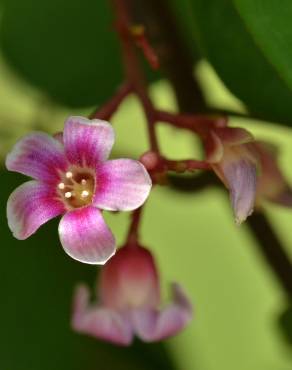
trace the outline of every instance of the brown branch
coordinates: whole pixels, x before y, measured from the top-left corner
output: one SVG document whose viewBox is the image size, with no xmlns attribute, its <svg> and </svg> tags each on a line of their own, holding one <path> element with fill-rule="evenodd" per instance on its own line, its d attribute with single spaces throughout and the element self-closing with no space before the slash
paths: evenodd
<svg viewBox="0 0 292 370">
<path fill-rule="evenodd" d="M 188 112 L 202 113 L 207 110 L 207 106 L 200 88 L 195 80 L 193 71 L 195 58 L 190 52 L 183 41 L 182 36 L 171 8 L 168 0 L 124 0 L 131 6 L 131 14 L 133 14 L 133 19 L 136 23 L 144 25 L 151 42 L 158 56 L 162 70 L 173 86 L 180 107 L 183 111 Z"/>
<path fill-rule="evenodd" d="M 129 95 L 132 90 L 132 86 L 129 83 L 125 82 L 125 83 L 121 85 L 114 96 L 110 98 L 108 102 L 107 102 L 101 107 L 96 109 L 89 117 L 91 119 L 97 118 L 103 120 L 109 120 L 111 117 L 116 111 L 124 99 Z"/>
<path fill-rule="evenodd" d="M 227 124 L 227 117 L 221 116 L 211 116 L 200 114 L 196 114 L 172 113 L 165 111 L 156 111 L 156 117 L 157 121 L 160 121 L 174 126 L 180 128 L 186 129 L 192 131 L 196 133 L 202 137 L 205 137 L 213 127 L 225 127 Z"/>
<path fill-rule="evenodd" d="M 147 120 L 149 139 L 151 150 L 159 152 L 159 148 L 155 130 L 155 110 L 151 100 L 150 100 L 147 89 L 147 84 L 145 80 L 143 71 L 141 68 L 139 59 L 137 55 L 137 51 L 134 43 L 135 39 L 133 33 L 133 24 L 129 14 L 129 10 L 125 0 L 111 0 L 116 14 L 116 24 L 121 46 L 124 63 L 125 73 L 127 79 L 133 88 L 133 92 L 137 95 L 144 109 Z"/>
<path fill-rule="evenodd" d="M 291 300 L 292 296 L 292 264 L 290 259 L 277 235 L 269 221 L 267 217 L 263 213 L 255 212 L 252 216 L 248 218 L 247 223 L 257 243 L 256 244 L 260 252 L 273 271 L 282 286 Z"/>
<path fill-rule="evenodd" d="M 175 91 L 180 109 L 188 112 L 201 113 L 205 111 L 207 105 L 205 102 L 199 86 L 192 77 L 192 65 L 185 47 L 179 37 L 176 25 L 173 19 L 166 0 L 125 0 L 131 3 L 137 16 L 137 20 L 145 25 L 152 39 L 157 41 L 156 48 L 160 61 Z M 265 215 L 256 212 L 247 222 L 257 242 L 259 249 L 270 266 L 289 297 L 290 299 L 292 295 L 292 266 L 288 256 L 285 250 Z M 195 131 L 202 135 L 201 129 L 197 124 L 194 130 L 194 121 L 190 120 L 177 122 L 177 116 L 169 116 L 167 120 L 165 116 L 159 118 L 164 122 Z M 208 172 L 199 177 L 203 181 L 197 182 L 199 178 L 195 178 L 194 184 L 199 184 L 198 189 L 207 186 L 211 180 Z M 175 176 L 171 177 L 173 186 L 176 180 L 182 181 Z"/>
<path fill-rule="evenodd" d="M 138 246 L 139 244 L 139 230 L 140 224 L 142 217 L 143 206 L 141 206 L 141 207 L 135 210 L 131 213 L 131 220 L 126 240 L 125 245 L 132 246 Z"/>
</svg>

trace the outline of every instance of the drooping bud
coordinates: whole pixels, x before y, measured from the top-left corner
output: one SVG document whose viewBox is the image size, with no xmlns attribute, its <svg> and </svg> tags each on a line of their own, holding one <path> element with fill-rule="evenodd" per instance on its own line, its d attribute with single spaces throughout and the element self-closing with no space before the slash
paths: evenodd
<svg viewBox="0 0 292 370">
<path fill-rule="evenodd" d="M 130 345 L 135 335 L 146 342 L 157 341 L 176 334 L 184 328 L 191 319 L 192 315 L 192 306 L 182 289 L 176 284 L 172 284 L 172 303 L 161 309 L 158 273 L 153 257 L 147 249 L 139 246 L 127 246 L 120 249 L 105 266 L 101 273 L 100 282 L 98 290 L 101 299 L 101 303 L 90 303 L 88 287 L 82 285 L 77 288 L 74 300 L 74 308 L 72 320 L 72 325 L 75 330 L 95 337 L 121 345 Z"/>
<path fill-rule="evenodd" d="M 252 212 L 254 207 L 256 192 L 256 187 L 258 159 L 253 150 L 249 147 L 250 143 L 254 140 L 252 135 L 244 129 L 238 128 L 223 127 L 221 128 L 215 128 L 211 130 L 205 142 L 206 155 L 206 159 L 211 165 L 214 171 L 229 190 L 230 192 L 230 197 L 236 221 L 239 224 L 245 220 Z"/>
</svg>

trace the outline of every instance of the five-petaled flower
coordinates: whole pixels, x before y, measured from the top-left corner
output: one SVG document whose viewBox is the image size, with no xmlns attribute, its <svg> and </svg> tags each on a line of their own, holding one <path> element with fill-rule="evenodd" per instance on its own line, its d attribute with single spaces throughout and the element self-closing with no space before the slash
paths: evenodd
<svg viewBox="0 0 292 370">
<path fill-rule="evenodd" d="M 206 155 L 206 159 L 211 165 L 214 171 L 230 191 L 230 197 L 237 224 L 243 222 L 252 212 L 255 206 L 260 206 L 263 200 L 267 200 L 287 206 L 292 206 L 292 192 L 278 165 L 275 150 L 272 150 L 270 145 L 254 140 L 253 136 L 246 130 L 241 128 L 221 127 L 214 127 L 210 131 L 205 141 Z"/>
<path fill-rule="evenodd" d="M 55 216 L 64 214 L 59 225 L 59 234 L 61 242 L 66 253 L 75 259 L 85 263 L 94 264 L 104 264 L 116 251 L 114 236 L 106 224 L 102 216 L 101 210 L 124 211 L 129 211 L 137 208 L 144 203 L 151 189 L 151 180 L 143 165 L 138 161 L 126 159 L 107 160 L 114 142 L 114 130 L 109 123 L 97 119 L 91 120 L 81 117 L 70 117 L 65 123 L 63 135 L 55 138 L 40 132 L 32 133 L 19 140 L 7 157 L 6 166 L 9 170 L 18 172 L 35 179 L 20 186 L 10 195 L 7 207 L 8 225 L 17 239 L 25 239 L 31 235 L 43 224 Z"/>
<path fill-rule="evenodd" d="M 138 246 L 126 246 L 118 250 L 117 254 L 105 265 L 101 271 L 98 292 L 100 303 L 91 303 L 89 291 L 86 285 L 79 285 L 76 290 L 74 299 L 72 323 L 73 330 L 121 345 L 130 345 L 135 335 L 147 342 L 160 340 L 176 334 L 183 329 L 192 318 L 192 307 L 183 290 L 176 284 L 172 285 L 173 302 L 163 309 L 159 308 L 161 300 L 158 274 L 153 257 L 146 248 Z"/>
</svg>

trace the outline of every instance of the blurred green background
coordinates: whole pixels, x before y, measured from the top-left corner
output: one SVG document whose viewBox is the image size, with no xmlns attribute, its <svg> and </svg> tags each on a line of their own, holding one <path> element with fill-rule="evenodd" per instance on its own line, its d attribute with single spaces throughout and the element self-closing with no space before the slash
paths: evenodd
<svg viewBox="0 0 292 370">
<path fill-rule="evenodd" d="M 72 332 L 70 328 L 71 297 L 76 283 L 84 280 L 94 287 L 96 276 L 96 268 L 73 261 L 62 251 L 57 234 L 57 219 L 43 226 L 34 236 L 23 242 L 15 240 L 8 229 L 5 212 L 7 198 L 16 186 L 25 180 L 22 176 L 7 172 L 3 167 L 1 171 L 1 258 L 0 277 L 2 298 L 0 304 L 1 329 L 0 370 L 129 370 L 133 369 L 206 370 L 290 370 L 292 365 L 292 345 L 287 343 L 279 325 L 279 318 L 287 308 L 286 299 L 274 276 L 258 253 L 255 243 L 246 226 L 237 227 L 233 221 L 227 193 L 224 189 L 207 189 L 199 193 L 180 193 L 165 187 L 155 187 L 147 203 L 142 228 L 143 245 L 149 246 L 155 255 L 161 272 L 165 301 L 168 296 L 168 284 L 172 281 L 179 281 L 189 294 L 195 307 L 195 316 L 192 324 L 176 337 L 159 344 L 143 344 L 137 341 L 131 348 L 119 348 Z M 0 60 L 0 152 L 2 164 L 6 154 L 17 138 L 32 130 L 44 130 L 51 133 L 61 130 L 66 116 L 74 114 L 88 114 L 94 106 L 101 103 L 113 93 L 121 78 L 121 69 L 110 9 L 105 1 L 33 1 L 1 0 L 2 16 L 0 22 L 1 55 Z M 259 115 L 284 120 L 287 125 L 292 104 L 286 105 L 291 91 L 274 81 L 267 94 L 267 86 L 260 85 L 263 93 L 257 105 L 255 87 L 248 86 L 254 97 L 248 96 L 245 75 L 233 74 L 230 87 L 224 73 L 231 72 L 228 65 L 222 72 L 220 56 L 214 52 L 215 62 L 211 54 L 210 59 L 215 69 L 203 58 L 194 70 L 210 106 L 245 113 L 247 108 L 259 111 Z M 136 99 L 130 95 L 112 120 L 118 136 L 112 157 L 138 157 L 147 147 L 144 115 Z M 259 138 L 269 140 L 280 147 L 280 164 L 292 184 L 292 132 L 288 127 L 242 118 L 233 118 L 230 124 L 245 126 Z M 201 156 L 197 141 L 188 133 L 178 131 L 160 124 L 159 133 L 163 153 L 172 159 Z M 292 259 L 291 211 L 267 204 L 263 207 Z M 169 84 L 154 74 L 151 78 L 151 96 L 158 107 L 172 111 L 177 109 L 174 94 Z M 128 213 L 114 215 L 107 212 L 106 218 L 121 245 L 128 225 Z M 228 2 L 212 0 L 213 18 L 218 6 L 226 10 Z M 195 15 L 208 11 L 201 1 L 194 1 Z M 182 12 L 191 5 L 185 0 L 181 3 L 172 0 L 172 5 L 181 4 L 178 19 L 182 18 Z M 182 25 L 185 35 L 192 24 L 191 20 Z M 201 43 L 204 38 L 202 31 L 194 30 Z M 226 48 L 224 53 L 232 60 L 232 49 Z M 218 74 L 237 97 L 230 93 L 219 78 Z M 274 94 L 274 109 L 267 103 Z M 234 90 L 233 88 L 234 78 L 239 83 Z M 233 41 L 221 31 L 226 40 Z M 233 17 L 233 23 L 238 27 L 237 20 Z M 261 83 L 266 79 L 263 71 Z M 266 101 L 267 110 L 261 108 Z M 249 64 L 248 53 L 245 66 Z"/>
</svg>

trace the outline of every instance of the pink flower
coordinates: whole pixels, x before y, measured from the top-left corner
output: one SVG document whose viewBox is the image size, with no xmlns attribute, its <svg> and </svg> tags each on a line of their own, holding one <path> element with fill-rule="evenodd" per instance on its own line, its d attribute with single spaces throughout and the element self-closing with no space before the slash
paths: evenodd
<svg viewBox="0 0 292 370">
<path fill-rule="evenodd" d="M 211 130 L 205 142 L 207 161 L 211 164 L 214 171 L 230 191 L 230 195 L 236 221 L 239 223 L 243 222 L 252 212 L 255 205 L 260 206 L 265 199 L 288 207 L 292 207 L 292 192 L 291 188 L 284 177 L 277 163 L 277 154 L 275 148 L 266 143 L 255 141 L 253 137 L 249 132 L 242 128 L 216 127 Z"/>
<path fill-rule="evenodd" d="M 135 335 L 146 342 L 162 340 L 167 337 L 174 335 L 183 329 L 192 317 L 192 310 L 191 305 L 181 288 L 176 284 L 172 285 L 173 302 L 163 309 L 159 309 L 161 301 L 158 276 L 155 264 L 152 256 L 148 250 L 142 247 L 125 246 L 119 250 L 115 256 L 109 261 L 101 271 L 100 282 L 97 293 L 100 298 L 100 303 L 90 303 L 89 290 L 84 284 L 76 288 L 72 321 L 72 325 L 75 330 L 95 337 L 121 345 L 130 345 Z"/>
<path fill-rule="evenodd" d="M 32 133 L 19 140 L 7 156 L 6 165 L 9 170 L 19 172 L 35 179 L 25 183 L 17 188 L 9 197 L 7 208 L 8 224 L 15 237 L 19 239 L 25 239 L 34 233 L 43 224 L 55 216 L 64 214 L 59 225 L 59 236 L 65 252 L 73 258 L 82 262 L 92 264 L 104 264 L 115 252 L 115 239 L 103 218 L 100 210 L 123 211 L 129 211 L 137 208 L 144 203 L 151 189 L 151 180 L 143 165 L 138 161 L 127 159 L 107 160 L 114 142 L 114 131 L 111 125 L 106 122 L 95 119 L 91 121 L 81 117 L 70 117 L 65 123 L 63 136 L 54 138 L 44 133 L 38 132 Z"/>
<path fill-rule="evenodd" d="M 254 141 L 253 136 L 247 131 L 241 128 L 219 127 L 211 130 L 205 142 L 206 152 L 206 160 L 211 164 L 214 171 L 230 191 L 230 196 L 236 222 L 241 223 L 252 213 L 255 201 L 257 184 L 257 175 L 258 157 L 250 143 Z"/>
</svg>

